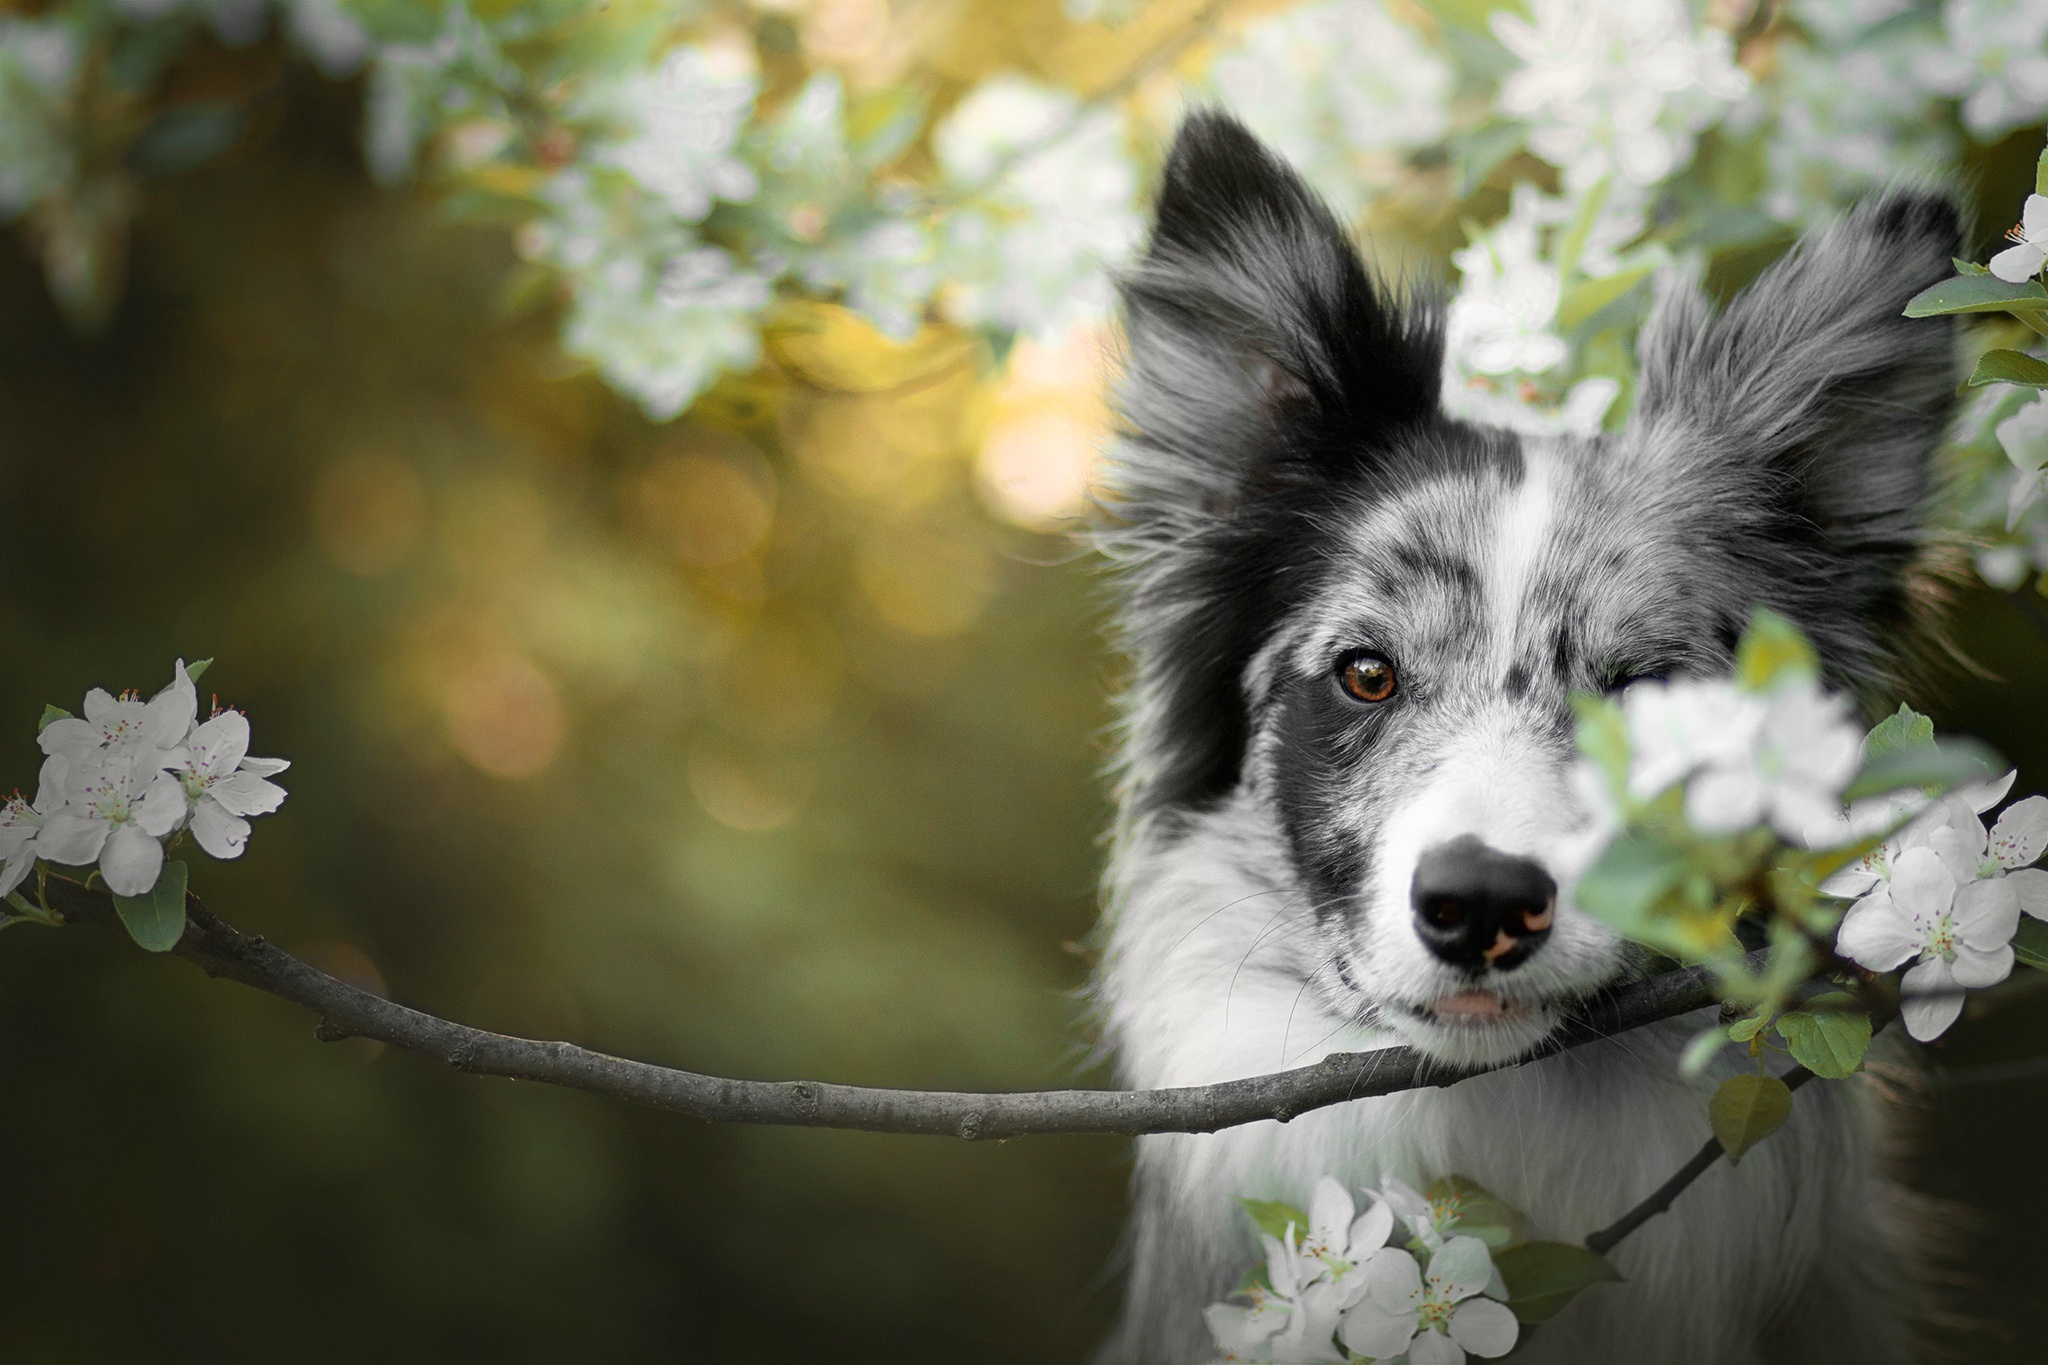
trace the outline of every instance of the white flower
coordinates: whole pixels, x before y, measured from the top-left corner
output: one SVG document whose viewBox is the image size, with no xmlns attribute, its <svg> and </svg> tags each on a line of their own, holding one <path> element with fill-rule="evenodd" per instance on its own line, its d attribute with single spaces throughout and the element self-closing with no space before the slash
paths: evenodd
<svg viewBox="0 0 2048 1365">
<path fill-rule="evenodd" d="M 1112 300 L 1107 268 L 1121 264 L 1141 239 L 1142 224 L 1137 205 L 1139 174 L 1126 146 L 1124 125 L 1112 110 L 1083 111 L 1074 93 L 1000 75 L 979 85 L 946 116 L 932 134 L 933 150 L 949 187 L 972 200 L 948 218 L 940 242 L 941 306 L 959 324 L 1015 329 L 1048 341 L 1062 336 L 1071 326 L 1106 316 Z"/>
<path fill-rule="evenodd" d="M 1923 51 L 1916 71 L 1925 85 L 1939 93 L 1962 98 L 1962 121 L 1980 141 L 1994 141 L 2013 130 L 2035 122 L 2048 110 L 2048 7 L 2037 0 L 1949 0 L 1942 13 L 1946 46 Z"/>
<path fill-rule="evenodd" d="M 2030 194 L 2025 202 L 2021 224 L 2008 231 L 2007 237 L 2016 244 L 1994 256 L 1988 264 L 1993 276 L 2010 283 L 2023 283 L 2040 273 L 2048 258 L 2048 195 Z"/>
<path fill-rule="evenodd" d="M 1645 680 L 1630 685 L 1621 699 L 1632 755 L 1628 789 L 1637 800 L 1647 800 L 1683 780 L 1703 764 L 1735 764 L 1749 751 L 1762 727 L 1765 715 L 1765 701 L 1724 681 L 1681 679 L 1668 682 Z"/>
<path fill-rule="evenodd" d="M 39 777 L 38 792 L 33 804 L 17 794 L 0 806 L 0 897 L 14 893 L 42 854 L 39 845 L 40 836 L 49 815 L 63 803 L 69 759 L 60 753 L 45 758 Z"/>
<path fill-rule="evenodd" d="M 1279 1363 L 1343 1360 L 1331 1342 L 1340 1313 L 1366 1292 L 1365 1264 L 1384 1247 L 1394 1225 L 1394 1212 L 1381 1200 L 1354 1218 L 1355 1204 L 1347 1190 L 1332 1178 L 1319 1180 L 1310 1203 L 1308 1234 L 1297 1244 L 1291 1222 L 1282 1238 L 1260 1237 L 1266 1254 L 1268 1283 L 1249 1292 L 1250 1305 L 1214 1304 L 1204 1314 L 1216 1344 L 1233 1360 L 1267 1360 Z"/>
<path fill-rule="evenodd" d="M 1484 1244 L 1473 1236 L 1452 1237 L 1431 1254 L 1426 1274 L 1407 1252 L 1391 1248 L 1375 1254 L 1366 1267 L 1366 1295 L 1343 1315 L 1338 1336 L 1351 1351 L 1378 1360 L 1405 1353 L 1410 1365 L 1463 1365 L 1467 1352 L 1487 1358 L 1503 1355 L 1513 1348 L 1520 1328 L 1512 1312 L 1502 1303 L 1479 1296 L 1492 1277 L 1492 1265 Z"/>
<path fill-rule="evenodd" d="M 2007 531 L 2016 528 L 2028 509 L 2048 487 L 2048 434 L 2048 393 L 2041 393 L 1995 427 L 1996 438 L 2018 473 L 2008 497 Z M 2041 204 L 2040 224 L 2043 240 L 2034 259 L 2034 269 L 2038 271 L 2043 253 L 2048 253 L 2048 197 L 2030 196 L 2029 213 L 2034 215 L 2034 205 Z M 2016 247 L 1993 259 L 1994 272 L 1999 261 L 2022 249 Z"/>
<path fill-rule="evenodd" d="M 672 52 L 654 75 L 635 75 L 616 90 L 600 90 L 585 98 L 582 107 L 594 111 L 610 109 L 638 130 L 632 139 L 596 148 L 594 160 L 623 169 L 685 222 L 699 222 L 709 213 L 714 200 L 747 201 L 758 191 L 753 171 L 733 154 L 734 144 L 753 107 L 757 83 L 751 72 L 725 70 L 706 49 L 683 45 Z"/>
<path fill-rule="evenodd" d="M 1395 179 L 1405 150 L 1432 144 L 1444 136 L 1454 75 L 1449 63 L 1405 25 L 1392 18 L 1379 0 L 1327 0 L 1291 8 L 1248 24 L 1239 47 L 1216 58 L 1212 78 L 1224 100 L 1260 139 L 1293 164 L 1345 219 L 1353 219 Z"/>
<path fill-rule="evenodd" d="M 96 862 L 109 889 L 117 895 L 134 897 L 146 893 L 155 883 L 164 859 L 161 839 L 174 830 L 185 814 L 185 799 L 178 782 L 164 769 L 183 755 L 130 740 L 108 749 L 88 749 L 76 755 L 67 754 L 66 806 L 48 817 L 37 842 L 40 855 L 48 861 L 76 866 Z"/>
<path fill-rule="evenodd" d="M 170 767 L 189 803 L 190 826 L 197 843 L 214 858 L 231 859 L 240 856 L 251 830 L 246 817 L 274 812 L 287 795 L 282 788 L 266 780 L 290 766 L 285 759 L 247 757 L 250 734 L 247 719 L 239 712 L 224 711 L 195 728 L 186 742 L 182 759 Z"/>
<path fill-rule="evenodd" d="M 1968 880 L 1961 887 L 1949 862 L 1932 847 L 1908 848 L 1893 862 L 1888 882 L 1853 905 L 1836 935 L 1838 950 L 1872 971 L 1887 971 L 1913 960 L 1901 981 L 1901 1014 L 1912 1037 L 1924 1041 L 1940 1036 L 1961 1013 L 1963 989 L 1994 985 L 2009 973 L 2015 958 L 2010 943 L 2021 911 L 2014 888 L 2000 880 Z"/>
<path fill-rule="evenodd" d="M 181 660 L 176 665 L 174 682 L 145 704 L 132 692 L 117 698 L 99 687 L 88 692 L 83 703 L 84 718 L 64 717 L 56 720 L 42 730 L 38 743 L 45 755 L 63 754 L 75 760 L 89 751 L 130 744 L 166 751 L 180 745 L 193 724 L 197 708 L 197 693 Z"/>
<path fill-rule="evenodd" d="M 1489 20 L 1496 37 L 1524 64 L 1502 81 L 1498 105 L 1505 115 L 1530 122 L 1530 150 L 1563 170 L 1566 189 L 1576 194 L 1607 178 L 1642 186 L 1656 185 L 1691 159 L 1694 137 L 1747 90 L 1747 78 L 1735 63 L 1729 34 L 1711 28 L 1697 34 L 1683 0 L 1534 0 L 1529 21 L 1500 11 Z"/>
<path fill-rule="evenodd" d="M 1814 822 L 1840 807 L 1840 795 L 1860 765 L 1862 736 L 1844 699 L 1822 693 L 1817 684 L 1803 679 L 1780 687 L 1768 696 L 1761 723 L 1745 753 L 1734 761 L 1709 762 L 1688 783 L 1686 805 L 1688 820 L 1705 832 L 1733 832 L 1766 822 L 1788 841 L 1797 841 Z"/>
<path fill-rule="evenodd" d="M 1453 386 L 1467 373 L 1502 375 L 1511 373 L 1540 374 L 1559 365 L 1568 357 L 1565 342 L 1551 330 L 1561 296 L 1558 270 L 1544 259 L 1538 235 L 1555 217 L 1540 192 L 1533 185 L 1519 184 L 1514 188 L 1509 216 L 1452 256 L 1462 275 L 1446 319 L 1446 366 Z"/>
</svg>

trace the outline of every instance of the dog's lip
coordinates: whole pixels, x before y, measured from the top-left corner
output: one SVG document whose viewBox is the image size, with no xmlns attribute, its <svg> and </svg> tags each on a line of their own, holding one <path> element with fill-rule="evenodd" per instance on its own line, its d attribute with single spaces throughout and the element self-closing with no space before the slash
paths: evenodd
<svg viewBox="0 0 2048 1365">
<path fill-rule="evenodd" d="M 1526 1002 L 1510 1000 L 1495 991 L 1473 987 L 1439 996 L 1416 1012 L 1422 1016 L 1444 1024 L 1476 1026 L 1520 1018 L 1531 1012 Z"/>
</svg>

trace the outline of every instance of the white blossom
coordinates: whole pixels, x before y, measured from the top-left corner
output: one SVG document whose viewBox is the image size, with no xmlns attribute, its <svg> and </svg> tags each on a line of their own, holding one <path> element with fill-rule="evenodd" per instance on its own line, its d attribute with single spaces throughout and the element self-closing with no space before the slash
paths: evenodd
<svg viewBox="0 0 2048 1365">
<path fill-rule="evenodd" d="M 1392 180 L 1403 152 L 1439 141 L 1448 128 L 1448 100 L 1455 76 L 1448 62 L 1407 27 L 1390 16 L 1379 0 L 1326 0 L 1281 11 L 1248 25 L 1237 48 L 1218 57 L 1211 72 L 1217 91 L 1255 134 L 1296 167 L 1344 218 L 1355 218 Z"/>
<path fill-rule="evenodd" d="M 1141 238 L 1137 170 L 1125 145 L 1123 123 L 1112 110 L 1081 111 L 1078 96 L 1013 76 L 998 76 L 977 87 L 943 119 L 933 134 L 933 148 L 948 186 L 969 201 L 948 218 L 940 244 L 943 310 L 958 323 L 1016 329 L 1049 341 L 1076 324 L 1104 317 L 1112 304 L 1107 267 L 1121 264 Z"/>
<path fill-rule="evenodd" d="M 2048 259 L 2048 197 L 2038 193 L 2029 195 L 2024 204 L 2022 222 L 2006 234 L 2014 245 L 1998 253 L 1988 263 L 1993 276 L 2010 283 L 2022 283 L 2039 274 Z"/>
<path fill-rule="evenodd" d="M 1912 960 L 1901 981 L 1901 1015 L 1912 1037 L 1924 1041 L 1940 1036 L 1961 1013 L 1963 989 L 1994 985 L 2010 972 L 2014 958 L 2010 944 L 2021 910 L 2014 891 L 1990 880 L 1966 880 L 1959 886 L 1953 867 L 1932 847 L 1907 848 L 1892 864 L 1885 884 L 1853 905 L 1838 930 L 1837 950 L 1872 971 L 1888 971 Z"/>
<path fill-rule="evenodd" d="M 0 898 L 10 894 L 19 887 L 42 854 L 38 843 L 48 816 L 63 804 L 70 760 L 61 753 L 46 757 L 39 776 L 38 791 L 33 803 L 17 793 L 0 806 Z"/>
<path fill-rule="evenodd" d="M 607 112 L 634 129 L 632 137 L 593 148 L 593 161 L 621 168 L 686 223 L 703 220 L 715 200 L 746 201 L 759 190 L 753 170 L 734 153 L 739 133 L 751 112 L 758 84 L 751 71 L 724 70 L 703 48 L 685 45 L 672 50 L 656 72 L 632 75 L 616 87 L 602 87 L 584 96 L 577 107 L 584 112 Z"/>
<path fill-rule="evenodd" d="M 2008 497 L 2006 526 L 2009 531 L 2016 527 L 2048 486 L 2048 394 L 2048 392 L 2037 396 L 1995 427 L 1997 441 L 2017 472 Z M 2029 203 L 2040 202 L 2044 207 L 2044 217 L 2048 217 L 2048 199 L 2036 195 Z"/>
<path fill-rule="evenodd" d="M 1519 1334 L 1519 1324 L 1506 1305 L 1481 1295 L 1494 1274 L 1486 1246 L 1476 1237 L 1454 1236 L 1429 1256 L 1426 1272 L 1407 1252 L 1391 1249 L 1375 1254 L 1366 1268 L 1364 1296 L 1343 1314 L 1338 1336 L 1352 1352 L 1376 1360 L 1405 1354 L 1411 1365 L 1462 1365 L 1468 1353 L 1490 1359 L 1511 1351 Z"/>
<path fill-rule="evenodd" d="M 285 790 L 267 780 L 289 767 L 288 760 L 249 757 L 250 729 L 245 715 L 229 709 L 194 727 L 183 746 L 183 757 L 170 768 L 190 805 L 186 816 L 194 837 L 205 852 L 220 860 L 240 857 L 251 830 L 247 817 L 274 812 L 285 798 Z"/>
<path fill-rule="evenodd" d="M 1504 115 L 1528 121 L 1530 150 L 1562 169 L 1567 190 L 1577 194 L 1608 178 L 1641 187 L 1657 184 L 1690 159 L 1695 135 L 1718 119 L 1729 103 L 1745 94 L 1748 79 L 1734 63 L 1732 41 L 1717 28 L 1697 32 L 1683 0 L 1534 0 L 1528 20 L 1502 10 L 1490 18 L 1495 35 L 1523 64 L 1502 81 L 1497 104 Z"/>
<path fill-rule="evenodd" d="M 69 765 L 64 806 L 48 817 L 36 844 L 41 858 L 70 866 L 96 863 L 109 889 L 118 896 L 142 896 L 154 886 L 165 858 L 161 840 L 173 831 L 185 814 L 185 801 L 177 781 L 165 770 L 178 756 L 133 740 L 66 758 Z"/>
<path fill-rule="evenodd" d="M 1994 141 L 2013 130 L 2039 121 L 2048 111 L 2048 6 L 2037 0 L 1948 0 L 1942 11 L 1943 45 L 1925 48 L 1916 64 L 1916 74 L 1929 90 L 1960 99 L 1963 123 L 1980 142 Z"/>
<path fill-rule="evenodd" d="M 1564 340 L 1553 331 L 1561 290 L 1559 273 L 1542 252 L 1540 233 L 1556 216 L 1547 212 L 1544 197 L 1532 184 L 1515 186 L 1509 215 L 1451 258 L 1461 272 L 1459 288 L 1450 305 L 1446 322 L 1446 367 L 1453 385 L 1466 375 L 1540 374 L 1561 364 L 1568 354 Z"/>
<path fill-rule="evenodd" d="M 1261 1234 L 1266 1263 L 1266 1282 L 1246 1292 L 1247 1304 L 1219 1303 L 1206 1308 L 1204 1317 L 1213 1338 L 1228 1360 L 1285 1363 L 1344 1360 L 1332 1342 L 1341 1312 L 1366 1292 L 1365 1270 L 1371 1259 L 1383 1250 L 1394 1225 L 1394 1213 L 1384 1200 L 1376 1200 L 1360 1215 L 1348 1190 L 1327 1175 L 1318 1182 L 1310 1203 L 1308 1232 L 1297 1242 L 1291 1221 L 1280 1238 Z"/>
</svg>

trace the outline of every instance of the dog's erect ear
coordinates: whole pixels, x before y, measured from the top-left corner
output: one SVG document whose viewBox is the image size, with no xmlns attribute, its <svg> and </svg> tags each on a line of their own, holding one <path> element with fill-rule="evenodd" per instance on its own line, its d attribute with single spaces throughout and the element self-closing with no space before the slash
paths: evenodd
<svg viewBox="0 0 2048 1365">
<path fill-rule="evenodd" d="M 1343 227 L 1296 174 L 1226 115 L 1200 112 L 1184 123 L 1170 155 L 1148 253 L 1122 281 L 1128 362 L 1117 393 L 1125 430 L 1109 467 L 1104 499 L 1111 520 L 1099 542 L 1122 569 L 1124 639 L 1139 668 L 1130 692 L 1129 795 L 1137 808 L 1197 803 L 1225 793 L 1237 781 L 1248 725 L 1241 681 L 1246 664 L 1308 580 L 1314 549 L 1303 525 L 1339 486 L 1357 476 L 1396 433 L 1436 415 L 1442 354 L 1440 315 L 1431 307 L 1404 313 L 1370 277 Z"/>
<path fill-rule="evenodd" d="M 1637 451 L 1675 477 L 1670 489 L 1693 543 L 1729 557 L 1716 596 L 1735 590 L 1787 613 L 1813 636 L 1840 680 L 1876 680 L 1898 629 L 1909 624 L 1911 573 L 1926 540 L 1925 517 L 1934 488 L 1933 457 L 1953 412 L 1956 379 L 1950 318 L 1906 319 L 1901 312 L 1915 293 L 1949 275 L 1962 233 L 1956 205 L 1931 193 L 1895 190 L 1866 201 L 1833 228 L 1796 246 L 1718 316 L 1690 286 L 1666 292 L 1643 335 L 1640 394 L 1630 430 Z"/>
<path fill-rule="evenodd" d="M 1372 282 L 1344 228 L 1298 176 L 1231 117 L 1206 111 L 1189 117 L 1174 141 L 1158 202 L 1155 232 L 1144 260 L 1121 281 L 1129 355 L 1119 402 L 1134 442 L 1120 457 L 1115 489 L 1120 513 L 1128 517 L 1202 518 L 1224 510 L 1273 471 L 1261 467 L 1278 458 L 1304 455 L 1298 441 L 1317 426 L 1342 435 L 1351 452 L 1385 430 L 1429 416 L 1437 409 L 1443 341 L 1434 309 L 1406 315 Z"/>
</svg>

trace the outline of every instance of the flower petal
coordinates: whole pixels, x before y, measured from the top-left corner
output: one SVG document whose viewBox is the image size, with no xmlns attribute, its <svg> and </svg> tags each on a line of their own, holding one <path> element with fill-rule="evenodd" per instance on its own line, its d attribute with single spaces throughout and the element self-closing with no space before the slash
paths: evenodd
<svg viewBox="0 0 2048 1365">
<path fill-rule="evenodd" d="M 1959 890 L 1954 903 L 1952 920 L 1956 942 L 1981 951 L 1996 949 L 2009 943 L 2017 929 L 2020 914 L 2017 891 L 2005 876 L 1969 882 Z"/>
<path fill-rule="evenodd" d="M 1977 877 L 1982 858 L 1983 846 L 1981 839 L 1971 837 L 1971 833 L 1951 825 L 1932 830 L 1927 836 L 1924 846 L 1938 856 L 1957 885 L 1965 884 Z M 1977 826 L 1973 816 L 1969 823 Z"/>
<path fill-rule="evenodd" d="M 1745 765 L 1709 768 L 1695 776 L 1687 786 L 1685 807 L 1688 819 L 1699 830 L 1710 833 L 1739 831 L 1757 824 L 1763 814 L 1769 793 L 1763 780 L 1753 767 Z"/>
<path fill-rule="evenodd" d="M 1888 892 L 1880 890 L 1856 903 L 1845 916 L 1837 935 L 1837 950 L 1871 971 L 1889 971 L 1923 950 L 1924 938 L 1893 904 Z"/>
<path fill-rule="evenodd" d="M 1281 1329 L 1289 1318 L 1285 1312 L 1273 1312 L 1265 1308 L 1251 1309 L 1218 1302 L 1204 1309 L 1204 1317 L 1216 1345 L 1226 1352 L 1237 1354 L 1249 1351 Z"/>
<path fill-rule="evenodd" d="M 1475 1355 L 1487 1358 L 1502 1356 L 1513 1348 L 1519 1333 L 1519 1325 L 1512 1311 L 1503 1304 L 1487 1298 L 1475 1298 L 1458 1305 L 1448 1324 L 1449 1334 L 1461 1347 Z"/>
<path fill-rule="evenodd" d="M 1462 1235 L 1449 1238 L 1430 1260 L 1426 1276 L 1439 1290 L 1441 1297 L 1453 1302 L 1469 1298 L 1478 1293 L 1487 1285 L 1491 1275 L 1491 1260 L 1484 1243 L 1475 1237 Z"/>
<path fill-rule="evenodd" d="M 1324 1176 L 1318 1182 L 1312 1194 L 1309 1210 L 1310 1243 L 1334 1256 L 1345 1257 L 1347 1248 L 1347 1235 L 1355 1210 L 1354 1202 L 1344 1186 L 1329 1176 Z"/>
<path fill-rule="evenodd" d="M 1935 956 L 1907 971 L 1901 981 L 1901 1015 L 1910 1036 L 1919 1041 L 1930 1041 L 1945 1032 L 1960 1014 L 1963 1003 L 1963 992 L 1956 984 L 1947 963 Z"/>
<path fill-rule="evenodd" d="M 160 841 L 129 821 L 112 830 L 101 851 L 99 868 L 109 890 L 116 895 L 134 897 L 146 893 L 154 886 L 164 861 L 163 847 Z"/>
<path fill-rule="evenodd" d="M 2004 282 L 2016 284 L 2027 282 L 2042 269 L 2044 262 L 2048 262 L 2048 248 L 2029 242 L 2023 242 L 1998 253 L 1988 262 L 1990 273 Z"/>
<path fill-rule="evenodd" d="M 2024 203 L 2021 227 L 2023 236 L 2028 240 L 2039 241 L 2048 237 L 2048 195 L 2030 193 Z"/>
<path fill-rule="evenodd" d="M 1466 1356 L 1463 1348 L 1447 1336 L 1433 1330 L 1426 1330 L 1420 1333 L 1409 1349 L 1408 1356 L 1409 1365 L 1464 1365 Z"/>
<path fill-rule="evenodd" d="M 1402 1354 L 1414 1339 L 1420 1316 L 1414 1311 L 1390 1312 L 1368 1297 L 1347 1311 L 1340 1322 L 1338 1337 L 1354 1353 L 1376 1361 Z"/>
<path fill-rule="evenodd" d="M 1267 1234 L 1260 1234 L 1265 1252 L 1269 1282 L 1277 1294 L 1284 1298 L 1291 1300 L 1297 1296 L 1300 1287 L 1292 1245 L 1295 1235 L 1294 1225 L 1290 1222 L 1286 1225 L 1286 1243 Z"/>
<path fill-rule="evenodd" d="M 1956 882 L 1952 873 L 1935 851 L 1930 848 L 1908 848 L 1894 862 L 1889 894 L 1895 906 L 1907 915 L 1929 920 L 1948 911 L 1953 901 Z"/>
<path fill-rule="evenodd" d="M 2016 956 L 2010 945 L 2004 945 L 1988 950 L 1977 949 L 1958 943 L 1954 950 L 1954 961 L 1949 964 L 1952 976 L 1959 985 L 1973 989 L 1982 989 L 1996 984 L 2010 975 Z"/>
<path fill-rule="evenodd" d="M 1389 1312 L 1397 1313 L 1411 1311 L 1419 1304 L 1423 1291 L 1422 1273 L 1414 1257 L 1405 1250 L 1389 1247 L 1375 1253 L 1365 1265 L 1369 1299 Z"/>
<path fill-rule="evenodd" d="M 1391 1234 L 1394 1220 L 1392 1207 L 1383 1199 L 1375 1199 L 1365 1212 L 1359 1215 L 1349 1229 L 1346 1258 L 1355 1261 L 1362 1261 L 1369 1255 L 1385 1246 Z M 2048 881 L 2048 873 L 2040 873 L 2043 879 Z"/>
<path fill-rule="evenodd" d="M 2048 871 L 2037 869 L 2022 869 L 2007 874 L 2005 880 L 2014 888 L 2020 908 L 2023 912 L 2036 918 L 2048 920 Z"/>
<path fill-rule="evenodd" d="M 281 805 L 287 794 L 284 789 L 253 773 L 238 770 L 208 787 L 208 793 L 228 811 L 239 816 L 251 816 L 271 813 Z"/>
<path fill-rule="evenodd" d="M 220 779 L 236 771 L 246 757 L 250 735 L 247 719 L 239 712 L 225 711 L 200 725 L 193 731 L 186 747 L 190 750 L 192 768 L 206 779 Z"/>
<path fill-rule="evenodd" d="M 160 838 L 168 834 L 180 824 L 187 814 L 187 801 L 182 787 L 174 776 L 158 771 L 148 778 L 142 800 L 134 806 L 133 821 L 152 837 Z"/>
<path fill-rule="evenodd" d="M 96 726 L 116 715 L 120 704 L 106 689 L 96 687 L 89 690 L 84 699 L 82 709 L 86 721 Z"/>
<path fill-rule="evenodd" d="M 30 847 L 0 865 L 0 898 L 10 895 L 19 887 L 35 864 L 36 858 L 34 847 Z"/>
<path fill-rule="evenodd" d="M 289 760 L 277 758 L 244 757 L 240 764 L 240 771 L 252 773 L 264 777 L 273 776 L 288 769 L 291 765 Z"/>
<path fill-rule="evenodd" d="M 72 754 L 99 747 L 102 741 L 101 730 L 86 721 L 68 717 L 54 721 L 43 729 L 37 740 L 44 755 Z"/>
<path fill-rule="evenodd" d="M 2014 803 L 2001 813 L 1991 832 L 1990 851 L 2002 868 L 2015 869 L 2033 864 L 2048 846 L 2048 797 L 2036 795 Z"/>
<path fill-rule="evenodd" d="M 110 830 L 106 822 L 67 811 L 51 816 L 36 844 L 41 857 L 48 861 L 69 866 L 81 866 L 97 861 Z"/>
<path fill-rule="evenodd" d="M 211 799 L 203 799 L 194 810 L 191 823 L 193 835 L 203 850 L 216 859 L 229 860 L 240 857 L 252 828 L 247 821 L 228 813 Z"/>
<path fill-rule="evenodd" d="M 2003 801 L 2017 777 L 2017 769 L 2012 769 L 2000 778 L 1956 788 L 1950 795 L 1965 801 L 1974 812 L 1980 815 Z"/>
</svg>

